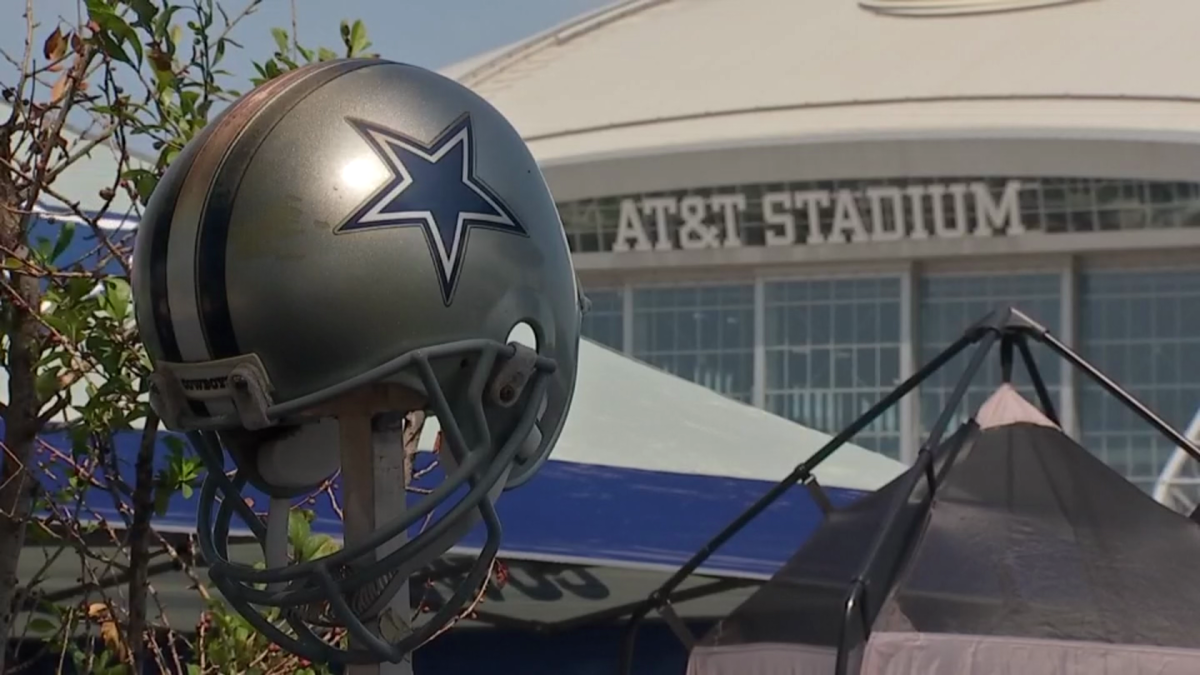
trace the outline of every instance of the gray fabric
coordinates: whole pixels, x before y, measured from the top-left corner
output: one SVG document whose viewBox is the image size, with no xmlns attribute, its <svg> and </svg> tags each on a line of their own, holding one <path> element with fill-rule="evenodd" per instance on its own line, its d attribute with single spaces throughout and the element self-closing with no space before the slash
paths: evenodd
<svg viewBox="0 0 1200 675">
<path fill-rule="evenodd" d="M 867 675 L 1196 675 L 1200 668 L 1200 525 L 1156 502 L 1076 443 L 1011 388 L 1004 387 L 980 410 L 978 434 L 953 438 L 962 452 L 944 454 L 946 472 L 927 514 L 919 509 L 899 520 L 918 524 L 907 536 L 909 545 L 884 552 L 902 570 L 895 576 L 880 573 L 868 576 L 872 596 L 887 598 L 875 613 L 867 603 L 868 643 L 855 645 L 849 673 Z M 775 577 L 709 633 L 693 653 L 690 675 L 803 675 L 832 672 L 845 594 L 897 486 L 893 484 L 830 519 Z M 876 565 L 874 572 L 889 570 L 887 562 Z"/>
<path fill-rule="evenodd" d="M 880 632 L 874 634 L 868 644 L 862 666 L 862 675 L 1193 675 L 1200 672 L 1200 651 L 1188 649 L 987 636 Z M 777 669 L 763 672 L 772 675 L 799 675 L 810 671 Z M 760 672 L 731 669 L 720 673 L 731 675 L 738 672 Z M 708 670 L 703 675 L 717 675 L 718 671 Z M 822 673 L 827 675 L 834 670 L 830 668 Z"/>
<path fill-rule="evenodd" d="M 832 646 L 837 644 L 843 604 L 849 584 L 863 563 L 872 540 L 897 493 L 902 476 L 846 508 L 832 512 L 801 549 L 763 586 L 726 618 L 711 629 L 700 642 L 709 646 L 755 643 L 782 643 Z M 976 433 L 974 425 L 966 425 L 940 447 L 939 453 L 962 444 Z M 916 504 L 910 502 L 905 507 L 902 520 L 915 523 L 920 514 Z"/>
<path fill-rule="evenodd" d="M 1200 650 L 986 636 L 880 632 L 873 635 L 866 648 L 860 672 L 864 675 L 1193 675 L 1200 672 Z M 834 672 L 836 653 L 835 648 L 793 644 L 760 643 L 751 645 L 716 647 L 697 646 L 691 656 L 686 675 L 829 675 Z"/>
<path fill-rule="evenodd" d="M 836 659 L 836 648 L 798 644 L 776 643 L 755 643 L 757 644 L 717 647 L 697 646 L 692 652 L 689 659 L 687 675 L 829 675 L 834 672 Z"/>
<path fill-rule="evenodd" d="M 1057 429 L 1020 422 L 983 431 L 977 443 L 960 456 L 940 489 L 922 540 L 874 629 L 968 634 L 1200 648 L 1200 550 L 1200 526 L 1156 502 Z"/>
</svg>

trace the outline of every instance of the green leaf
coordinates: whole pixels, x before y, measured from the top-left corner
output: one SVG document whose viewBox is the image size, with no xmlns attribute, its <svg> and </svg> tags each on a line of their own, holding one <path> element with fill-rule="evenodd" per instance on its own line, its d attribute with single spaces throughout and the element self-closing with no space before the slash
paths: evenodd
<svg viewBox="0 0 1200 675">
<path fill-rule="evenodd" d="M 193 90 L 188 90 L 180 92 L 180 110 L 186 115 L 190 115 L 195 112 L 196 104 L 200 98 L 200 92 Z"/>
<path fill-rule="evenodd" d="M 140 27 L 148 29 L 152 29 L 154 20 L 159 10 L 151 0 L 124 0 L 130 6 L 138 16 L 138 21 L 134 24 Z"/>
<path fill-rule="evenodd" d="M 355 20 L 351 28 L 350 41 L 348 45 L 351 49 L 351 56 L 359 56 L 372 45 L 367 37 L 367 33 L 365 25 L 361 20 Z"/>
<path fill-rule="evenodd" d="M 28 622 L 28 629 L 32 632 L 40 635 L 53 634 L 57 629 L 57 624 L 49 619 L 44 617 L 35 617 Z"/>
<path fill-rule="evenodd" d="M 102 32 L 97 34 L 97 38 L 100 42 L 104 52 L 112 58 L 125 63 L 133 67 L 137 67 L 119 43 L 115 40 L 107 33 Z"/>
<path fill-rule="evenodd" d="M 38 374 L 35 386 L 39 401 L 48 401 L 49 398 L 60 389 L 59 376 L 61 372 L 60 368 L 55 367 L 44 371 Z"/>
<path fill-rule="evenodd" d="M 190 457 L 185 459 L 182 465 L 181 480 L 191 483 L 199 478 L 204 467 L 203 460 L 197 457 Z"/>
<path fill-rule="evenodd" d="M 271 33 L 275 41 L 277 48 L 280 53 L 287 53 L 290 48 L 288 33 L 281 28 L 276 27 L 271 29 Z"/>
<path fill-rule="evenodd" d="M 168 32 L 170 21 L 174 13 L 180 9 L 180 6 L 168 5 L 155 18 L 153 24 L 153 34 L 156 39 L 161 39 L 169 37 Z"/>
<path fill-rule="evenodd" d="M 109 277 L 105 282 L 105 297 L 108 304 L 108 308 L 114 319 L 122 323 L 128 319 L 132 293 L 131 286 L 127 280 L 119 277 Z"/>
<path fill-rule="evenodd" d="M 190 499 L 193 493 L 193 489 L 192 486 L 186 483 L 183 483 L 180 488 L 182 496 L 186 499 Z"/>
<path fill-rule="evenodd" d="M 143 169 L 132 169 L 127 171 L 125 177 L 133 182 L 136 191 L 139 198 L 143 204 L 147 203 L 152 195 L 154 190 L 157 186 L 159 178 L 153 172 Z"/>
<path fill-rule="evenodd" d="M 70 245 L 73 240 L 75 232 L 75 223 L 72 221 L 62 221 L 58 238 L 49 257 L 51 261 L 56 261 Z"/>
<path fill-rule="evenodd" d="M 309 521 L 301 509 L 293 509 L 289 512 L 288 527 L 288 539 L 293 548 L 300 549 L 311 534 L 311 526 Z"/>
<path fill-rule="evenodd" d="M 87 0 L 88 16 L 99 25 L 103 31 L 98 36 L 106 48 L 114 58 L 118 58 L 132 66 L 140 67 L 143 57 L 143 47 L 136 32 L 116 11 L 101 0 Z M 133 63 L 123 49 L 123 43 L 128 43 L 137 56 L 137 64 Z M 113 39 L 105 34 L 110 34 L 118 39 Z"/>
<path fill-rule="evenodd" d="M 53 249 L 54 245 L 48 238 L 42 237 L 37 237 L 33 244 L 33 252 L 36 254 L 38 261 L 47 263 L 51 262 L 50 256 Z"/>
<path fill-rule="evenodd" d="M 304 562 L 313 560 L 320 557 L 331 555 L 342 548 L 331 536 L 321 534 L 308 537 L 296 549 L 298 552 L 298 558 L 297 562 Z"/>
</svg>

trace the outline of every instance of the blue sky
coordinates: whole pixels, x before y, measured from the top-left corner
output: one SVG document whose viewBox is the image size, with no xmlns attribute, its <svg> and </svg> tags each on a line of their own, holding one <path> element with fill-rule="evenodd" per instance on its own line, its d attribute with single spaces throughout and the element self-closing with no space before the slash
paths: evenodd
<svg viewBox="0 0 1200 675">
<path fill-rule="evenodd" d="M 436 69 L 519 40 L 552 27 L 581 14 L 611 4 L 612 0 L 294 0 L 300 44 L 312 48 L 324 46 L 337 50 L 341 44 L 338 26 L 342 19 L 362 19 L 367 26 L 372 50 L 390 59 Z M 252 63 L 269 57 L 276 48 L 270 29 L 278 26 L 291 32 L 293 0 L 263 0 L 254 13 L 242 21 L 231 34 L 245 49 L 231 51 L 222 66 L 233 74 L 223 85 L 243 91 L 249 88 L 249 79 L 255 73 Z M 38 59 L 43 41 L 62 16 L 73 25 L 84 4 L 83 0 L 33 0 L 35 20 L 42 25 L 36 29 L 35 38 Z M 0 48 L 17 61 L 23 54 L 26 26 L 21 17 L 24 0 L 0 0 L 6 21 L 0 22 Z M 17 82 L 17 70 L 5 60 L 0 60 L 0 85 L 11 86 Z M 249 0 L 217 0 L 231 17 L 240 13 L 247 5 Z M 77 128 L 89 128 L 94 122 L 80 110 L 69 119 Z M 132 149 L 153 156 L 147 140 L 142 138 L 132 140 Z M 141 87 L 125 73 L 118 80 L 130 91 L 139 91 Z M 195 0 L 172 0 L 176 4 L 190 8 Z M 188 19 L 182 11 L 175 18 Z"/>
<path fill-rule="evenodd" d="M 610 4 L 609 0 L 294 0 L 301 45 L 337 47 L 340 43 L 337 26 L 342 19 L 361 19 L 366 23 L 375 50 L 384 57 L 436 69 L 504 45 L 553 26 L 576 15 Z M 236 75 L 248 78 L 253 72 L 251 62 L 268 57 L 275 47 L 269 29 L 276 26 L 290 30 L 292 0 L 263 0 L 256 12 L 238 27 L 234 36 L 246 49 L 244 54 L 232 54 L 226 67 Z M 22 0 L 5 0 L 7 21 L 0 22 L 0 44 L 11 56 L 20 57 L 26 30 L 17 10 Z M 44 25 L 39 31 L 43 39 L 58 16 L 74 17 L 83 0 L 34 0 L 35 17 Z M 247 5 L 246 0 L 218 0 L 231 16 Z M 4 61 L 0 70 L 0 82 L 13 82 L 14 69 Z M 174 0 L 177 4 L 191 5 L 191 0 Z"/>
</svg>

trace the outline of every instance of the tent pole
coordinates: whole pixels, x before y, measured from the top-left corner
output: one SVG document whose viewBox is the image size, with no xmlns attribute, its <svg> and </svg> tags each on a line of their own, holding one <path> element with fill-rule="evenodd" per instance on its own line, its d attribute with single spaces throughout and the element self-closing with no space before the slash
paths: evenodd
<svg viewBox="0 0 1200 675">
<path fill-rule="evenodd" d="M 933 448 L 937 448 L 958 407 L 962 403 L 971 382 L 981 367 L 991 348 L 1001 335 L 1000 330 L 989 328 L 960 378 L 931 430 L 929 438 L 921 447 L 916 463 L 909 470 L 895 496 L 848 591 L 844 601 L 842 625 L 840 631 L 835 672 L 839 675 L 845 674 L 849 658 L 851 623 L 857 613 L 862 617 L 862 640 L 870 635 L 870 611 L 866 604 L 866 593 L 871 584 L 871 570 L 887 545 L 899 534 L 898 521 L 905 505 L 911 497 L 923 475 L 929 482 L 929 493 L 927 499 L 931 501 L 936 490 L 933 468 Z M 900 546 L 906 550 L 911 542 L 903 542 Z M 881 591 L 879 597 L 886 597 L 886 591 Z"/>
<path fill-rule="evenodd" d="M 924 381 L 967 347 L 989 334 L 995 338 L 995 311 L 969 328 L 964 334 L 837 435 L 824 446 L 780 481 L 709 541 L 635 610 L 628 621 L 622 641 L 619 674 L 631 675 L 637 628 L 650 612 L 662 605 L 666 598 L 719 548 L 800 480 L 807 481 L 814 469 L 830 455 Z"/>
<path fill-rule="evenodd" d="M 1005 333 L 1002 339 L 1000 353 L 1001 359 L 1002 382 L 1010 385 L 1012 381 L 1013 363 L 1013 343 L 1014 339 L 1011 334 Z"/>
<path fill-rule="evenodd" d="M 1061 426 L 1056 410 L 1040 372 L 1037 366 L 1024 334 L 1017 332 L 1016 343 L 1021 355 L 1024 366 L 1031 379 L 1044 413 L 1054 424 Z"/>
<path fill-rule="evenodd" d="M 1036 339 L 1043 343 L 1090 377 L 1111 395 L 1123 403 L 1178 447 L 1182 449 L 1195 459 L 1200 461 L 1200 449 L 1180 433 L 1151 411 L 1134 397 L 1047 331 L 1035 331 L 1026 329 Z"/>
</svg>

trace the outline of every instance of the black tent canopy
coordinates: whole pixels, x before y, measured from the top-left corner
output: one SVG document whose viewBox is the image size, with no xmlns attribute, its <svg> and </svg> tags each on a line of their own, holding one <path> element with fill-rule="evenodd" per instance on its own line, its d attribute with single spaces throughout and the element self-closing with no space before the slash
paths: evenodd
<svg viewBox="0 0 1200 675">
<path fill-rule="evenodd" d="M 688 675 L 957 675 L 961 673 L 1177 675 L 1200 672 L 1200 523 L 1161 505 L 1070 438 L 1060 426 L 1024 339 L 1037 339 L 1077 366 L 1175 443 L 1197 456 L 1194 446 L 1042 328 L 1015 310 L 1005 310 L 972 327 L 947 353 L 981 343 L 912 468 L 883 488 L 844 509 L 830 511 L 823 525 L 780 571 L 691 648 Z M 970 419 L 946 436 L 955 409 L 991 346 L 999 340 L 1005 381 Z M 1019 349 L 1043 405 L 1040 411 L 1008 383 L 1014 348 Z M 899 388 L 890 405 L 949 359 L 940 357 Z M 651 597 L 647 605 L 671 618 L 666 592 Z"/>
<path fill-rule="evenodd" d="M 1007 384 L 993 395 L 977 416 L 935 451 L 944 459 L 956 450 L 958 455 L 937 490 L 907 562 L 877 612 L 862 654 L 847 663 L 866 675 L 994 672 L 1039 673 L 1199 673 L 1200 659 L 1200 526 L 1159 504 L 1073 441 Z M 692 652 L 690 672 L 698 675 L 835 673 L 844 594 L 886 509 L 889 487 L 830 518 L 820 532 L 774 577 L 710 633 Z"/>
</svg>

